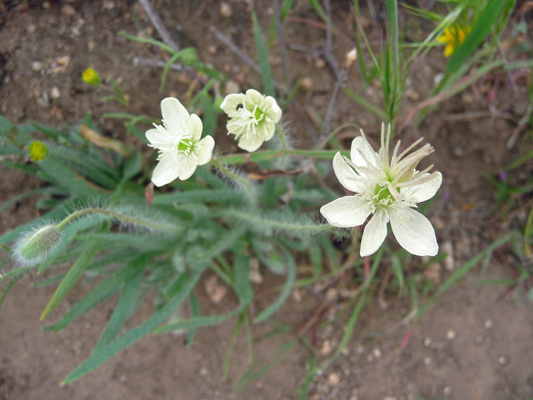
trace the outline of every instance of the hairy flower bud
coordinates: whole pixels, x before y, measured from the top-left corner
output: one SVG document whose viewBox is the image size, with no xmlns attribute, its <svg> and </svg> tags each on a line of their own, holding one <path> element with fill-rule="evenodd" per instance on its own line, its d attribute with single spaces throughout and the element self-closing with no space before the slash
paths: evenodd
<svg viewBox="0 0 533 400">
<path fill-rule="evenodd" d="M 19 240 L 15 253 L 20 262 L 25 265 L 34 265 L 45 259 L 48 254 L 52 251 L 59 241 L 62 233 L 53 225 L 46 225 L 31 232 Z"/>
</svg>

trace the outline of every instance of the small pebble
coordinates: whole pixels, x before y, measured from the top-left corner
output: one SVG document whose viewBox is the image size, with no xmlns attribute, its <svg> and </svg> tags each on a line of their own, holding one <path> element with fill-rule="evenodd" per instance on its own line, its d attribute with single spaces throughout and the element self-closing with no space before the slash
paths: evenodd
<svg viewBox="0 0 533 400">
<path fill-rule="evenodd" d="M 321 69 L 325 67 L 326 63 L 326 61 L 322 58 L 317 58 L 315 62 L 315 67 L 319 69 Z"/>
<path fill-rule="evenodd" d="M 429 337 L 425 339 L 424 340 L 424 344 L 427 348 L 428 347 L 430 346 L 432 342 L 430 338 Z"/>
<path fill-rule="evenodd" d="M 207 376 L 208 374 L 208 369 L 204 367 L 202 367 L 199 372 L 200 376 Z"/>
<path fill-rule="evenodd" d="M 396 398 L 391 396 L 387 396 L 382 399 L 384 400 L 396 400 Z"/>
<path fill-rule="evenodd" d="M 491 329 L 493 326 L 493 321 L 490 319 L 488 319 L 485 323 L 485 325 L 484 325 L 486 329 Z"/>
<path fill-rule="evenodd" d="M 426 357 L 424 359 L 424 363 L 426 366 L 430 366 L 432 362 L 431 359 L 432 358 Z"/>
<path fill-rule="evenodd" d="M 76 11 L 72 6 L 68 5 L 64 5 L 61 9 L 61 11 L 64 15 L 71 16 L 76 14 Z"/>
<path fill-rule="evenodd" d="M 443 74 L 442 72 L 435 75 L 433 81 L 435 86 L 438 86 L 444 77 L 444 72 Z"/>
<path fill-rule="evenodd" d="M 451 388 L 448 386 L 446 386 L 443 391 L 444 394 L 447 395 L 451 394 Z"/>
<path fill-rule="evenodd" d="M 340 381 L 340 376 L 338 373 L 334 372 L 333 372 L 328 375 L 328 383 L 331 385 L 337 385 Z"/>
<path fill-rule="evenodd" d="M 500 357 L 498 361 L 499 361 L 500 365 L 506 365 L 508 361 L 507 362 L 507 358 L 502 356 L 503 357 Z"/>
<path fill-rule="evenodd" d="M 320 350 L 320 354 L 322 355 L 326 355 L 330 354 L 333 349 L 332 343 L 331 340 L 327 339 L 329 340 L 325 340 Z"/>
<path fill-rule="evenodd" d="M 211 54 L 215 54 L 217 50 L 217 47 L 214 45 L 210 45 L 207 47 L 207 51 Z"/>
<path fill-rule="evenodd" d="M 42 71 L 43 65 L 42 63 L 38 61 L 34 61 L 33 63 L 32 61 L 32 69 L 36 72 Z"/>
<path fill-rule="evenodd" d="M 381 350 L 378 348 L 374 348 L 372 352 L 374 357 L 376 358 L 380 358 L 382 354 Z"/>
<path fill-rule="evenodd" d="M 58 87 L 56 86 L 55 86 L 51 89 L 50 96 L 51 98 L 56 99 L 60 97 L 60 92 Z"/>
<path fill-rule="evenodd" d="M 231 6 L 227 3 L 225 2 L 221 2 L 220 5 L 220 13 L 222 17 L 227 18 L 231 17 L 232 15 L 232 10 Z"/>
<path fill-rule="evenodd" d="M 27 29 L 27 31 L 29 34 L 33 34 L 37 30 L 37 26 L 34 24 L 30 24 Z"/>
<path fill-rule="evenodd" d="M 367 359 L 367 362 L 371 363 L 374 359 L 374 357 L 373 356 L 369 354 L 366 359 Z"/>
<path fill-rule="evenodd" d="M 482 335 L 478 335 L 476 338 L 476 342 L 478 343 L 482 343 L 483 341 L 484 340 Z"/>
<path fill-rule="evenodd" d="M 451 330 L 448 330 L 446 335 L 448 340 L 453 340 L 455 337 L 455 331 L 450 329 Z"/>
</svg>

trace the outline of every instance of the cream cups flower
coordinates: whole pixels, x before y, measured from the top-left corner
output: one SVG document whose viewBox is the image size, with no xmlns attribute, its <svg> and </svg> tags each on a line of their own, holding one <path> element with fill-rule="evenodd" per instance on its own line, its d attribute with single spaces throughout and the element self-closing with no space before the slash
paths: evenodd
<svg viewBox="0 0 533 400">
<path fill-rule="evenodd" d="M 159 151 L 158 164 L 153 172 L 152 181 L 158 187 L 169 183 L 176 179 L 185 180 L 191 177 L 198 165 L 206 165 L 211 159 L 214 146 L 214 140 L 210 135 L 201 139 L 203 127 L 202 122 L 198 116 L 194 114 L 190 115 L 184 106 L 175 98 L 164 98 L 161 103 L 162 118 L 163 126 L 154 124 L 155 129 L 151 129 L 146 132 L 146 137 L 150 143 L 149 146 L 155 148 Z"/>
<path fill-rule="evenodd" d="M 259 148 L 265 141 L 269 141 L 274 136 L 276 123 L 280 121 L 282 115 L 282 111 L 273 97 L 269 96 L 265 96 L 253 89 L 248 89 L 246 93 L 232 94 L 226 96 L 220 107 L 230 118 L 227 124 L 228 134 L 234 134 L 239 141 L 238 146 L 243 149 L 249 152 L 253 152 Z"/>
<path fill-rule="evenodd" d="M 442 184 L 442 176 L 440 172 L 429 173 L 431 166 L 423 171 L 416 170 L 417 164 L 434 150 L 428 143 L 412 153 L 408 154 L 422 139 L 417 141 L 399 155 L 400 141 L 396 145 L 391 158 L 389 157 L 390 125 L 385 135 L 385 126 L 382 124 L 381 141 L 381 149 L 376 154 L 361 130 L 362 136 L 354 139 L 351 148 L 350 160 L 337 153 L 333 161 L 334 171 L 341 184 L 356 195 L 342 197 L 323 206 L 320 211 L 330 224 L 337 227 L 353 227 L 362 225 L 369 216 L 371 217 L 364 230 L 360 248 L 360 256 L 367 256 L 376 252 L 383 242 L 387 234 L 387 224 L 390 222 L 394 236 L 403 248 L 414 255 L 423 256 L 433 256 L 437 254 L 438 248 L 434 230 L 429 220 L 415 209 L 418 203 L 432 198 Z"/>
</svg>

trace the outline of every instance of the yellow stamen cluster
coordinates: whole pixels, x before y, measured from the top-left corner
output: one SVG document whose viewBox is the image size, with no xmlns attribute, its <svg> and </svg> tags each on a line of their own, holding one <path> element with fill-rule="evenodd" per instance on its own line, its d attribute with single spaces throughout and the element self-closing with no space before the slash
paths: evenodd
<svg viewBox="0 0 533 400">
<path fill-rule="evenodd" d="M 46 158 L 48 153 L 48 149 L 47 145 L 42 142 L 38 141 L 33 141 L 29 146 L 28 148 L 29 152 L 29 157 L 30 157 L 32 161 L 42 161 Z"/>
<path fill-rule="evenodd" d="M 84 82 L 90 85 L 96 86 L 100 86 L 102 82 L 99 73 L 95 70 L 91 68 L 87 68 L 82 74 L 82 78 Z"/>
<path fill-rule="evenodd" d="M 464 41 L 466 37 L 470 32 L 470 27 L 465 27 L 451 26 L 444 31 L 443 35 L 439 36 L 437 39 L 438 42 L 446 44 L 444 52 L 444 57 L 450 57 L 454 52 Z"/>
</svg>

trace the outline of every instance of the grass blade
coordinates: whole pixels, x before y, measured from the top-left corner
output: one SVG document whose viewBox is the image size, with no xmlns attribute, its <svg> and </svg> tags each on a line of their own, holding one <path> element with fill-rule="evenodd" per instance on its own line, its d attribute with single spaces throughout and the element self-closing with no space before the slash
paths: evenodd
<svg viewBox="0 0 533 400">
<path fill-rule="evenodd" d="M 258 22 L 256 13 L 252 11 L 252 17 L 254 29 L 253 28 L 254 33 L 255 41 L 262 81 L 264 94 L 275 97 L 274 83 L 271 70 L 269 63 L 268 56 L 268 51 L 262 35 L 262 32 Z"/>
</svg>

